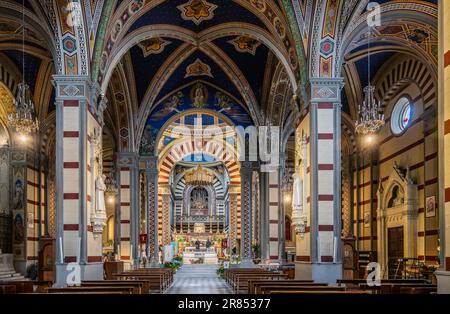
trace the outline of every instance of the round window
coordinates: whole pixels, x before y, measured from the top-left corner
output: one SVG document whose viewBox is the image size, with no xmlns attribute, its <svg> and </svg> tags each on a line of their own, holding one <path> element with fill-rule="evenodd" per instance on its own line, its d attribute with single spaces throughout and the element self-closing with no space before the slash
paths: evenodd
<svg viewBox="0 0 450 314">
<path fill-rule="evenodd" d="M 410 124 L 411 122 L 413 110 L 412 105 L 409 98 L 405 97 L 401 97 L 396 103 L 392 112 L 391 119 L 391 130 L 394 135 L 399 135 L 403 133 Z"/>
</svg>

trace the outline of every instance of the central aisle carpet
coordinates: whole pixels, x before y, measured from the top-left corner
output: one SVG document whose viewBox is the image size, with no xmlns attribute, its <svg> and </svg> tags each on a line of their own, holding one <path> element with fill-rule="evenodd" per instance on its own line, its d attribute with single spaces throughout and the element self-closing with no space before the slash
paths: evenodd
<svg viewBox="0 0 450 314">
<path fill-rule="evenodd" d="M 168 289 L 167 293 L 170 294 L 229 294 L 233 292 L 229 289 L 225 282 L 219 278 L 216 272 L 218 265 L 183 265 L 174 276 L 174 282 L 171 288 Z"/>
</svg>

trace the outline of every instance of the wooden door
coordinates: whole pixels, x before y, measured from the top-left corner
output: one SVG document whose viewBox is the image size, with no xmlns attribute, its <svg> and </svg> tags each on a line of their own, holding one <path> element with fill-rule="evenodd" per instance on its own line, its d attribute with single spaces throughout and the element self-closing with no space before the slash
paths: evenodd
<svg viewBox="0 0 450 314">
<path fill-rule="evenodd" d="M 397 274 L 397 270 L 399 263 L 398 259 L 404 259 L 404 232 L 403 227 L 397 227 L 393 228 L 388 228 L 388 262 L 389 278 L 393 278 L 397 275 L 397 278 L 401 277 L 401 266 Z"/>
</svg>

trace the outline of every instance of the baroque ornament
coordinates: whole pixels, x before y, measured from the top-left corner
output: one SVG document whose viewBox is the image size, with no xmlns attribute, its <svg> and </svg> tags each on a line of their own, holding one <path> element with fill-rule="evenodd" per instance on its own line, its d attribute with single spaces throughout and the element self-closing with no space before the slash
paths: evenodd
<svg viewBox="0 0 450 314">
<path fill-rule="evenodd" d="M 213 19 L 214 15 L 214 11 L 218 6 L 208 2 L 204 0 L 190 0 L 189 2 L 176 7 L 181 11 L 181 17 L 185 20 L 189 20 L 193 22 L 197 25 L 204 21 Z"/>
</svg>

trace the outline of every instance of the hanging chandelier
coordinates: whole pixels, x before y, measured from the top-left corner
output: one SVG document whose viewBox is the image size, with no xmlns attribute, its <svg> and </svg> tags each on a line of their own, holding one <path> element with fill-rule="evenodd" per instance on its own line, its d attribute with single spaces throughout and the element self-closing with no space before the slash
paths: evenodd
<svg viewBox="0 0 450 314">
<path fill-rule="evenodd" d="M 369 26 L 368 45 L 368 86 L 364 87 L 365 98 L 362 104 L 358 108 L 358 119 L 355 124 L 355 129 L 357 133 L 364 135 L 376 133 L 385 123 L 384 114 L 380 113 L 381 106 L 381 102 L 376 100 L 374 96 L 375 87 L 371 85 L 371 58 L 370 53 L 371 31 L 371 26 Z"/>
<path fill-rule="evenodd" d="M 374 94 L 375 87 L 370 85 L 364 88 L 365 98 L 364 102 L 359 107 L 359 118 L 355 125 L 356 132 L 364 135 L 369 134 L 376 133 L 385 123 L 384 118 L 384 114 L 379 113 L 381 107 L 381 103 L 375 99 Z"/>
<path fill-rule="evenodd" d="M 16 109 L 16 113 L 8 113 L 8 121 L 11 127 L 15 129 L 18 133 L 26 135 L 35 132 L 39 129 L 39 123 L 34 115 L 34 105 L 31 98 L 29 87 L 26 83 L 23 82 L 18 84 L 18 93 L 14 103 Z"/>
<path fill-rule="evenodd" d="M 118 193 L 118 188 L 117 183 L 115 177 L 115 170 L 113 169 L 112 171 L 107 174 L 104 182 L 106 186 L 106 188 L 105 193 L 110 195 L 113 196 L 117 195 Z"/>
<path fill-rule="evenodd" d="M 29 87 L 25 82 L 25 34 L 26 30 L 25 27 L 24 14 L 25 6 L 23 1 L 22 24 L 22 82 L 18 84 L 18 91 L 16 99 L 13 101 L 17 112 L 8 114 L 8 121 L 11 127 L 15 129 L 19 134 L 26 135 L 35 132 L 39 129 L 39 125 L 38 121 L 35 116 L 34 112 L 35 108 L 32 100 L 30 91 Z"/>
</svg>

